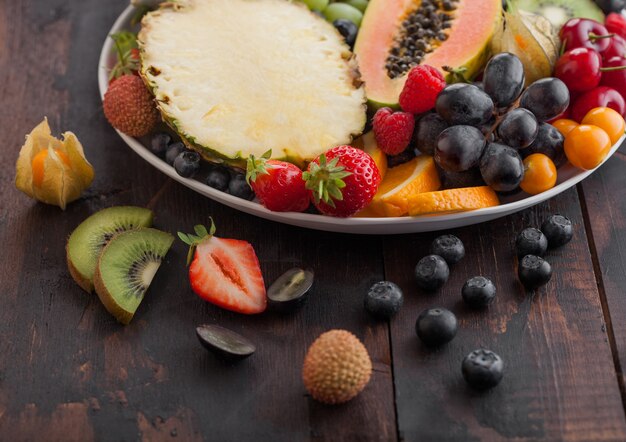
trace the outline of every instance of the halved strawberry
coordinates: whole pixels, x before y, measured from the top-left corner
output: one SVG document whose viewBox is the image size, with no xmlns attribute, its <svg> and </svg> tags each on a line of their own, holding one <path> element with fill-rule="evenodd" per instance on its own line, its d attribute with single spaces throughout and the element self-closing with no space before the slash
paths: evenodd
<svg viewBox="0 0 626 442">
<path fill-rule="evenodd" d="M 215 228 L 213 224 L 209 233 L 204 226 L 195 226 L 196 235 L 190 235 L 179 233 L 179 237 L 190 246 L 190 252 L 188 256 L 188 265 L 190 261 L 189 277 L 192 289 L 199 297 L 220 307 L 243 314 L 255 314 L 263 312 L 266 308 L 267 303 L 265 286 L 258 259 L 252 245 L 246 241 L 218 238 L 214 236 Z"/>
</svg>

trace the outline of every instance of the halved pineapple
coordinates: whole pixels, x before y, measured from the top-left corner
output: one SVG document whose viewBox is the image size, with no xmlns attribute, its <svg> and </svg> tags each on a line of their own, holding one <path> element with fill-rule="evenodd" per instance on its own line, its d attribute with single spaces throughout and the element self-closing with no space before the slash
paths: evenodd
<svg viewBox="0 0 626 442">
<path fill-rule="evenodd" d="M 247 158 L 252 154 L 259 156 L 271 148 L 273 158 L 284 159 L 300 164 L 309 161 L 333 146 L 350 143 L 353 137 L 362 133 L 366 120 L 365 97 L 354 58 L 348 47 L 333 26 L 309 11 L 303 4 L 282 0 L 180 0 L 175 3 L 166 3 L 158 10 L 147 15 L 143 20 L 139 39 L 142 61 L 141 75 L 153 91 L 164 119 L 192 146 L 209 159 L 236 162 Z"/>
</svg>

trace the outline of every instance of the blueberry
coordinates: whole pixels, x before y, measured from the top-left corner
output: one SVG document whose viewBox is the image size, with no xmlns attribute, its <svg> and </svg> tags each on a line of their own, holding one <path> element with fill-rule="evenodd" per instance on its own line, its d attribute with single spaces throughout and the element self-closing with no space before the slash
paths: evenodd
<svg viewBox="0 0 626 442">
<path fill-rule="evenodd" d="M 184 151 L 177 156 L 174 162 L 174 168 L 179 175 L 185 178 L 190 178 L 194 176 L 198 171 L 200 167 L 200 156 L 197 152 L 189 151 Z"/>
<path fill-rule="evenodd" d="M 426 291 L 432 292 L 437 290 L 447 282 L 449 275 L 449 268 L 445 260 L 441 256 L 435 255 L 428 255 L 420 260 L 416 266 L 415 271 L 416 280 L 419 287 Z"/>
<path fill-rule="evenodd" d="M 445 129 L 439 136 L 435 153 L 435 161 L 444 170 L 455 172 L 460 172 L 468 170 L 478 165 L 482 154 L 486 144 L 485 138 L 481 131 L 475 127 L 466 125 L 457 125 Z"/>
<path fill-rule="evenodd" d="M 500 140 L 505 144 L 514 148 L 518 149 L 527 147 L 533 143 L 537 137 L 539 126 L 535 116 L 527 109 L 519 108 L 507 113 L 501 121 L 497 128 L 497 134 Z"/>
<path fill-rule="evenodd" d="M 440 346 L 449 342 L 455 337 L 458 329 L 458 323 L 455 315 L 449 310 L 442 308 L 431 308 L 422 312 L 417 319 L 415 327 L 417 335 L 426 346 L 433 347 Z"/>
<path fill-rule="evenodd" d="M 539 229 L 533 228 L 527 228 L 518 234 L 515 245 L 517 257 L 521 258 L 527 255 L 543 256 L 546 252 L 548 247 L 548 240 L 544 234 Z"/>
<path fill-rule="evenodd" d="M 523 285 L 528 289 L 535 289 L 548 283 L 552 276 L 552 270 L 550 264 L 542 258 L 534 255 L 526 255 L 520 260 L 518 268 L 518 276 Z"/>
<path fill-rule="evenodd" d="M 524 174 L 524 168 L 522 159 L 518 151 L 506 145 L 495 143 L 489 143 L 485 149 L 480 161 L 480 169 L 482 177 L 486 183 L 496 191 L 503 192 L 508 192 L 516 189 L 522 181 Z"/>
<path fill-rule="evenodd" d="M 448 265 L 453 265 L 460 261 L 465 255 L 465 250 L 463 242 L 457 237 L 453 235 L 443 235 L 436 238 L 431 245 L 431 249 L 430 250 L 432 254 L 440 256 L 445 260 Z"/>
<path fill-rule="evenodd" d="M 158 133 L 153 135 L 151 141 L 151 150 L 155 155 L 159 156 L 163 156 L 166 152 L 168 147 L 172 140 L 170 135 L 166 133 Z"/>
<path fill-rule="evenodd" d="M 237 173 L 232 177 L 228 186 L 227 192 L 232 195 L 239 198 L 246 200 L 250 200 L 254 199 L 255 195 L 253 191 L 247 182 L 244 175 Z"/>
<path fill-rule="evenodd" d="M 500 53 L 491 58 L 486 67 L 483 78 L 484 88 L 485 92 L 492 98 L 496 107 L 501 108 L 505 108 L 511 105 L 521 95 L 525 82 L 525 77 L 524 66 L 518 57 L 510 53 Z"/>
<path fill-rule="evenodd" d="M 180 154 L 186 150 L 185 145 L 181 142 L 172 143 L 168 148 L 166 152 L 166 161 L 169 165 L 173 166 L 176 159 Z"/>
<path fill-rule="evenodd" d="M 365 308 L 370 314 L 383 319 L 388 319 L 395 315 L 400 309 L 403 303 L 403 291 L 395 284 L 388 281 L 381 281 L 373 285 L 369 290 L 365 298 L 364 303 Z"/>
<path fill-rule="evenodd" d="M 504 369 L 504 363 L 498 354 L 486 349 L 479 349 L 472 352 L 463 359 L 462 366 L 462 374 L 467 383 L 473 388 L 480 390 L 484 390 L 492 388 L 499 384 L 503 377 Z"/>
<path fill-rule="evenodd" d="M 436 113 L 428 114 L 418 120 L 416 128 L 414 141 L 417 149 L 424 154 L 430 155 L 434 155 L 435 150 L 439 136 L 444 130 L 448 128 L 448 124 Z"/>
<path fill-rule="evenodd" d="M 353 47 L 358 33 L 358 28 L 354 22 L 350 20 L 344 19 L 338 19 L 333 22 L 333 24 L 335 27 L 344 38 L 346 43 L 351 47 Z"/>
<path fill-rule="evenodd" d="M 542 223 L 541 230 L 547 238 L 549 248 L 558 248 L 570 242 L 573 237 L 573 228 L 571 220 L 564 216 L 557 214 L 551 216 Z"/>
<path fill-rule="evenodd" d="M 479 126 L 489 121 L 493 115 L 494 111 L 494 104 L 490 97 L 480 89 L 474 85 L 463 83 L 458 83 L 447 86 L 438 96 L 436 102 L 436 111 L 449 125 L 462 125 Z"/>
<path fill-rule="evenodd" d="M 552 160 L 557 168 L 558 168 L 564 164 L 566 160 L 564 149 L 564 137 L 555 127 L 548 123 L 540 123 L 538 129 L 537 135 L 533 143 L 525 149 L 520 150 L 520 153 L 524 158 L 534 153 L 539 153 L 544 154 Z"/>
<path fill-rule="evenodd" d="M 206 184 L 210 187 L 214 188 L 221 191 L 225 191 L 228 189 L 230 180 L 230 174 L 226 168 L 220 166 L 216 166 L 211 169 L 207 175 L 206 180 Z"/>
<path fill-rule="evenodd" d="M 461 291 L 463 300 L 471 307 L 476 308 L 482 308 L 487 306 L 492 303 L 496 295 L 496 287 L 490 279 L 482 276 L 476 276 L 467 280 Z"/>
<path fill-rule="evenodd" d="M 538 121 L 547 121 L 558 116 L 566 110 L 569 105 L 570 100 L 570 96 L 568 88 L 560 79 L 551 77 L 538 80 L 531 84 L 522 94 L 520 100 L 520 107 L 530 110 L 534 114 Z"/>
</svg>

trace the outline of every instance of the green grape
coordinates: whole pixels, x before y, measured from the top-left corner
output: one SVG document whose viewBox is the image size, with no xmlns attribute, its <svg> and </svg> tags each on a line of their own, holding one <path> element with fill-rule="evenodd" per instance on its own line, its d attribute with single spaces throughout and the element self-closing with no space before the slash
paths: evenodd
<svg viewBox="0 0 626 442">
<path fill-rule="evenodd" d="M 307 6 L 310 10 L 315 10 L 322 11 L 328 6 L 329 2 L 329 0 L 302 0 Z"/>
<path fill-rule="evenodd" d="M 357 25 L 357 27 L 360 25 L 363 15 L 360 10 L 346 3 L 332 3 L 327 7 L 323 10 L 323 14 L 328 21 L 332 23 L 336 20 L 341 19 L 346 19 L 351 21 Z"/>
<path fill-rule="evenodd" d="M 346 0 L 343 2 L 354 7 L 364 13 L 366 9 L 368 6 L 368 0 Z"/>
</svg>

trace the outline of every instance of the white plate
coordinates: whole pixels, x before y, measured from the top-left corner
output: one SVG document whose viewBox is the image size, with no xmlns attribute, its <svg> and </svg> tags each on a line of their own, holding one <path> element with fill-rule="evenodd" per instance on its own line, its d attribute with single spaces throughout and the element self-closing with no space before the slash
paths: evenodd
<svg viewBox="0 0 626 442">
<path fill-rule="evenodd" d="M 136 139 L 125 135 L 118 131 L 123 140 L 138 154 L 149 163 L 173 179 L 203 195 L 238 210 L 270 220 L 292 225 L 313 229 L 328 231 L 361 234 L 395 234 L 434 231 L 476 224 L 508 215 L 533 206 L 557 195 L 573 186 L 594 172 L 579 170 L 568 164 L 559 169 L 559 181 L 555 187 L 539 195 L 531 196 L 521 193 L 505 204 L 498 206 L 466 212 L 434 216 L 415 217 L 375 218 L 353 218 L 343 219 L 311 214 L 271 212 L 258 203 L 243 200 L 214 189 L 198 181 L 180 177 L 171 166 L 156 156 Z M 98 77 L 100 92 L 103 97 L 108 85 L 108 69 L 115 64 L 115 58 L 112 40 L 108 37 L 102 49 L 99 65 Z M 110 32 L 113 33 L 130 28 L 130 22 L 135 8 L 129 6 L 118 18 Z M 610 151 L 609 157 L 616 151 L 625 138 L 624 136 Z"/>
</svg>

